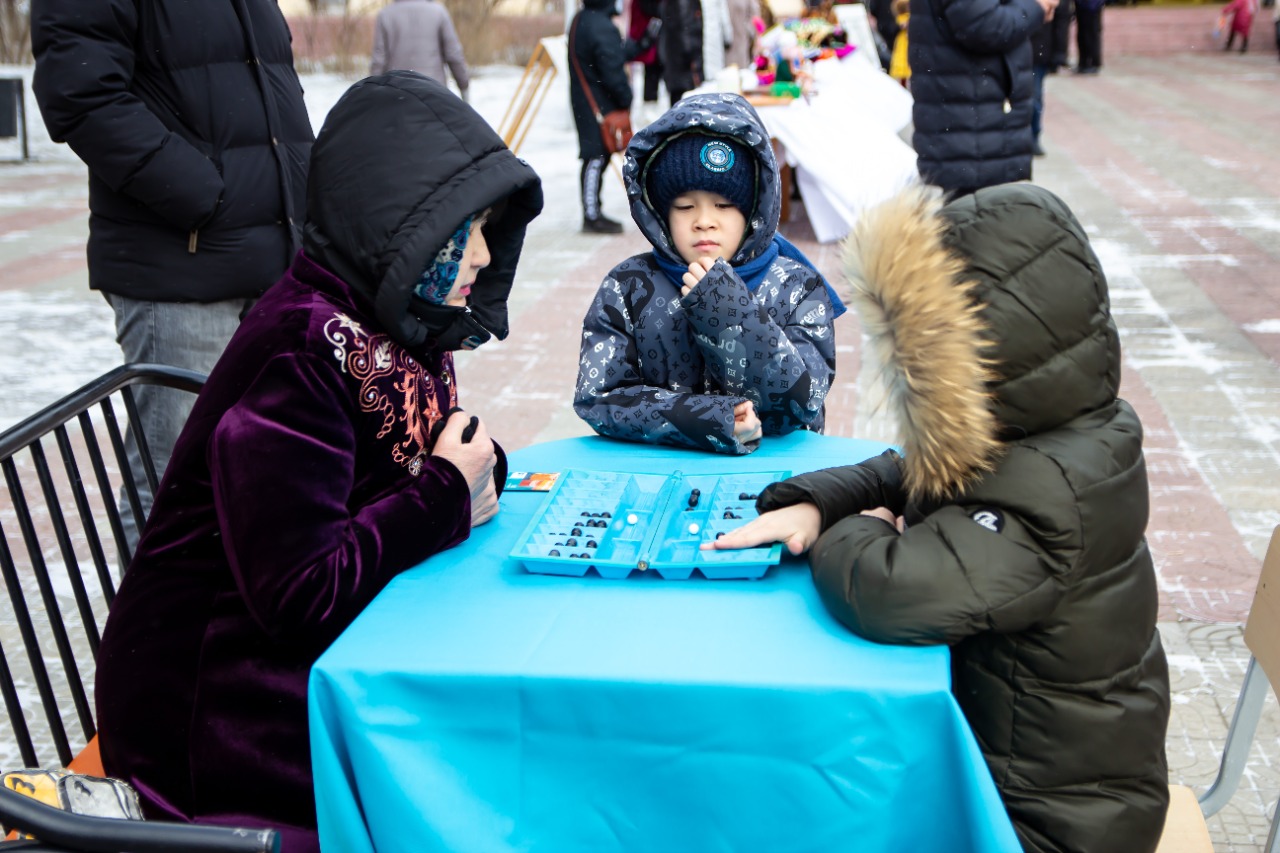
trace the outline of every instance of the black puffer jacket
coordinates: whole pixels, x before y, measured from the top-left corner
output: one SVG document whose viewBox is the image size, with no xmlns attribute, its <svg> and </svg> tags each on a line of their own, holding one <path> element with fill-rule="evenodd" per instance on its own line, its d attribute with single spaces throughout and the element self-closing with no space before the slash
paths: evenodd
<svg viewBox="0 0 1280 853">
<path fill-rule="evenodd" d="M 912 76 L 914 139 L 920 174 L 925 181 L 949 191 L 967 190 L 1030 178 L 1032 147 L 1031 123 L 1033 83 L 1029 37 L 1041 24 L 1044 16 L 1036 0 L 911 0 L 908 28 L 908 52 Z"/>
<path fill-rule="evenodd" d="M 293 64 L 289 31 L 275 0 L 93 0 L 32 0 L 32 41 L 36 64 L 33 89 L 52 139 L 66 142 L 89 167 L 90 232 L 88 258 L 90 287 L 136 299 L 203 302 L 258 295 L 281 275 L 299 246 L 307 166 L 313 134 Z"/>
<path fill-rule="evenodd" d="M 632 91 L 626 72 L 622 38 L 611 20 L 615 7 L 615 0 L 584 0 L 582 9 L 571 23 L 570 49 L 573 53 L 569 71 L 571 104 L 580 145 L 580 158 L 584 160 L 605 156 L 605 152 L 599 126 L 582 87 L 578 69 L 587 80 L 596 104 L 602 115 L 619 109 L 630 110 Z M 573 66 L 572 58 L 577 60 L 577 69 Z"/>
<path fill-rule="evenodd" d="M 1118 398 L 1120 351 L 1103 272 L 1078 222 L 1058 199 L 1039 187 L 1019 184 L 983 190 L 941 208 L 935 191 L 912 190 L 860 220 L 847 256 L 864 329 L 884 365 L 891 406 L 902 425 L 904 457 L 887 455 L 860 465 L 803 475 L 770 487 L 759 500 L 762 510 L 809 500 L 819 506 L 824 531 L 809 554 L 814 580 L 831 612 L 861 635 L 880 642 L 952 645 L 953 691 L 975 733 L 1025 850 L 1136 853 L 1154 850 L 1161 833 L 1168 795 L 1164 745 L 1169 708 L 1168 670 L 1156 627 L 1157 595 L 1153 565 L 1144 537 L 1149 502 L 1140 424 L 1131 406 Z M 878 505 L 905 516 L 906 532 L 858 511 Z"/>
</svg>

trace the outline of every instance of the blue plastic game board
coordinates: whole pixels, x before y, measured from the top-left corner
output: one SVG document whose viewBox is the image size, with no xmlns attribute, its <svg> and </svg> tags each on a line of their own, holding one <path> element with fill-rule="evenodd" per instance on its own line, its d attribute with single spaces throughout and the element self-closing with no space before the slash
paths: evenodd
<svg viewBox="0 0 1280 853">
<path fill-rule="evenodd" d="M 592 569 L 605 578 L 624 578 L 634 570 L 653 571 L 667 579 L 688 579 L 695 569 L 708 579 L 759 578 L 781 558 L 781 544 L 742 550 L 700 551 L 699 545 L 756 517 L 755 498 L 768 484 L 788 477 L 790 472 L 755 472 L 733 475 L 685 475 L 679 472 L 668 476 L 569 469 L 563 471 L 542 508 L 535 515 L 510 554 L 530 572 L 582 576 Z"/>
</svg>

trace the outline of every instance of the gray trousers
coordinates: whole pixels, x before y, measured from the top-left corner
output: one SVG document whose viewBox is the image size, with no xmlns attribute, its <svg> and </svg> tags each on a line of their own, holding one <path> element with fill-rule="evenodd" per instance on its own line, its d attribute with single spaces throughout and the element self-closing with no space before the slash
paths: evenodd
<svg viewBox="0 0 1280 853">
<path fill-rule="evenodd" d="M 117 338 L 126 363 L 147 362 L 190 369 L 206 374 L 211 371 L 241 321 L 256 300 L 238 299 L 207 303 L 158 302 L 133 299 L 113 294 L 103 294 L 115 313 Z M 185 391 L 148 385 L 133 386 L 140 420 L 158 477 L 162 478 L 177 439 L 193 406 L 195 396 Z M 135 442 L 130 434 L 126 439 L 128 459 L 139 494 L 144 517 L 149 514 L 153 500 Z M 136 549 L 140 525 L 134 517 L 122 490 L 119 504 L 130 552 Z"/>
</svg>

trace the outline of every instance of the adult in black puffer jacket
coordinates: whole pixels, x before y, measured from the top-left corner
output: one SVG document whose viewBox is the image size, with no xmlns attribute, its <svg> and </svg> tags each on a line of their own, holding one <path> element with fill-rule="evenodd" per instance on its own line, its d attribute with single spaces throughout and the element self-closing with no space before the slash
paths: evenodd
<svg viewBox="0 0 1280 853">
<path fill-rule="evenodd" d="M 621 233 L 621 223 L 602 214 L 600 193 L 603 175 L 609 156 L 605 150 L 599 125 L 582 85 L 582 76 L 586 79 L 596 106 L 602 115 L 617 110 L 630 110 L 633 91 L 625 67 L 626 60 L 621 35 L 610 19 L 616 14 L 615 0 L 583 0 L 583 8 L 572 21 L 568 49 L 571 53 L 569 79 L 571 105 L 579 140 L 581 161 L 580 184 L 583 212 L 583 231 L 590 233 Z"/>
<path fill-rule="evenodd" d="M 307 166 L 313 135 L 294 68 L 288 27 L 274 0 L 94 0 L 32 0 L 32 36 L 36 65 L 33 89 L 52 139 L 68 143 L 89 167 L 90 238 L 88 251 L 91 288 L 142 300 L 203 302 L 260 295 L 287 267 L 300 243 Z"/>
<path fill-rule="evenodd" d="M 812 576 L 828 609 L 859 635 L 884 643 L 951 645 L 953 693 L 972 727 L 1024 849 L 1033 853 L 1150 853 L 1159 842 L 1168 798 L 1165 739 L 1169 708 L 1168 669 L 1156 626 L 1157 584 L 1144 533 L 1149 511 L 1141 424 L 1132 408 L 1118 397 L 1121 357 L 1104 275 L 1080 225 L 1059 198 L 1029 183 L 987 188 L 942 207 L 937 190 L 914 188 L 862 217 L 847 247 L 846 262 L 863 328 L 879 361 L 905 453 L 803 475 L 769 486 L 757 502 L 764 515 L 719 541 L 726 547 L 783 539 L 796 553 L 809 546 Z"/>
<path fill-rule="evenodd" d="M 90 209 L 88 255 L 89 286 L 103 293 L 115 312 L 118 338 L 126 361 L 156 362 L 208 373 L 253 301 L 283 273 L 300 245 L 307 166 L 313 135 L 292 58 L 289 30 L 275 0 L 32 0 L 32 45 L 36 62 L 33 89 L 52 140 L 68 143 L 88 167 Z M 162 474 L 191 406 L 190 394 L 146 386 L 136 394 L 144 430 L 158 473 Z M 129 444 L 145 515 L 152 501 L 133 442 Z M 127 501 L 122 507 L 131 542 L 137 534 Z"/>
<path fill-rule="evenodd" d="M 1033 83 L 1030 36 L 1042 23 L 1058 0 L 911 0 L 908 28 L 908 53 L 912 76 L 914 146 L 918 156 L 918 170 L 924 181 L 957 194 L 992 185 L 1026 179 L 1031 175 L 1032 142 L 1031 127 Z"/>
</svg>

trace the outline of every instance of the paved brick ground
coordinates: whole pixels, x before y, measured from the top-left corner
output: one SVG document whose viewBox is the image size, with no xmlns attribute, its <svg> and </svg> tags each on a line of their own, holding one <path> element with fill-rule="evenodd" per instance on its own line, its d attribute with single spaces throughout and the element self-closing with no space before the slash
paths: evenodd
<svg viewBox="0 0 1280 853">
<path fill-rule="evenodd" d="M 1258 16 L 1250 54 L 1224 54 L 1207 38 L 1221 6 L 1107 8 L 1104 72 L 1095 78 L 1062 73 L 1049 79 L 1045 139 L 1048 156 L 1037 161 L 1035 179 L 1061 195 L 1084 223 L 1107 270 L 1125 352 L 1124 393 L 1143 417 L 1152 493 L 1149 539 L 1158 564 L 1162 628 L 1170 658 L 1175 695 L 1168 745 L 1173 779 L 1202 787 L 1212 777 L 1247 656 L 1240 637 L 1265 543 L 1280 518 L 1280 297 L 1275 272 L 1280 249 L 1280 175 L 1273 152 L 1280 127 L 1279 72 L 1268 9 Z M 478 411 L 509 448 L 585 432 L 569 407 L 582 313 L 606 269 L 646 245 L 632 227 L 618 237 L 583 236 L 574 188 L 577 166 L 568 122 L 547 105 L 524 153 L 547 181 L 548 207 L 532 229 L 513 305 L 513 337 L 460 358 L 463 404 Z M 38 163 L 0 168 L 0 422 L 6 423 L 120 359 L 111 340 L 110 313 L 84 290 L 84 172 L 49 146 Z M 1243 789 L 1212 825 L 1219 850 L 1259 851 L 1280 784 L 1280 714 L 1271 698 Z M 849 314 L 838 323 L 839 382 L 830 399 L 830 429 L 840 434 L 890 439 L 893 429 L 876 405 L 872 368 L 862 360 L 858 322 Z M 833 280 L 838 277 L 838 246 L 814 243 L 800 204 L 784 229 Z M 613 177 L 606 182 L 605 210 L 623 214 L 621 187 Z M 511 85 L 512 75 L 481 76 L 475 85 Z"/>
</svg>

